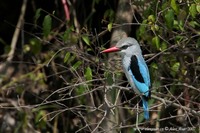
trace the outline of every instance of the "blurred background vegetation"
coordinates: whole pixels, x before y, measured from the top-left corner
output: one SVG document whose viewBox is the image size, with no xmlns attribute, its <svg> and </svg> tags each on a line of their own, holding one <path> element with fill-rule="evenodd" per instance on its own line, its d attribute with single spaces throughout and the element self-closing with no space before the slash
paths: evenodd
<svg viewBox="0 0 200 133">
<path fill-rule="evenodd" d="M 151 0 L 118 0 L 114 1 L 102 0 L 89 0 L 85 1 L 77 0 L 30 0 L 14 1 L 8 0 L 0 2 L 0 105 L 0 132 L 5 133 L 48 133 L 99 132 L 109 132 L 113 133 L 118 132 L 126 133 L 139 132 L 148 132 L 152 130 L 157 133 L 167 131 L 173 132 L 177 131 L 182 132 L 200 132 L 200 21 L 200 0 Z M 141 107 L 135 106 L 140 102 L 140 98 L 130 89 L 126 79 L 121 68 L 120 59 L 118 55 L 101 55 L 100 51 L 116 43 L 116 38 L 120 38 L 125 35 L 136 38 L 140 43 L 150 71 L 152 86 L 152 97 L 149 101 L 150 109 L 150 120 L 146 122 L 143 118 L 143 111 Z M 117 34 L 113 35 L 116 30 Z"/>
</svg>

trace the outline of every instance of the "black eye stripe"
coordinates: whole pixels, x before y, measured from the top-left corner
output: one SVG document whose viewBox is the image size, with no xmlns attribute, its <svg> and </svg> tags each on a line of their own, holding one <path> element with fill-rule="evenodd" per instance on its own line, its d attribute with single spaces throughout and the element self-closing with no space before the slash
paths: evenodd
<svg viewBox="0 0 200 133">
<path fill-rule="evenodd" d="M 122 49 L 126 49 L 133 44 L 126 44 L 128 45 L 124 45 L 120 48 Z"/>
<path fill-rule="evenodd" d="M 125 45 L 120 48 L 122 49 L 126 49 L 130 46 L 129 45 Z"/>
</svg>

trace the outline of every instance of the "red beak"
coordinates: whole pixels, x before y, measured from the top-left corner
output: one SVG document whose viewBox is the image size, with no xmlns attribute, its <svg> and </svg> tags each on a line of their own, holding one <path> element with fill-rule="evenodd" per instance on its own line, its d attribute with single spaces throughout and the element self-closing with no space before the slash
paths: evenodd
<svg viewBox="0 0 200 133">
<path fill-rule="evenodd" d="M 120 51 L 120 49 L 114 46 L 115 47 L 112 47 L 102 51 L 101 53 L 107 53 Z"/>
</svg>

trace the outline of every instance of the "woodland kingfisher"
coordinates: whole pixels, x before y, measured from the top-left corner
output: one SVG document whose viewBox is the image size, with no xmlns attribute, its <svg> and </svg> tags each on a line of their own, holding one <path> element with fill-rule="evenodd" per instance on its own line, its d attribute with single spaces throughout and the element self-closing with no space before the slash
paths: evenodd
<svg viewBox="0 0 200 133">
<path fill-rule="evenodd" d="M 101 53 L 119 52 L 121 56 L 123 69 L 124 69 L 124 72 L 127 78 L 129 83 L 135 92 L 136 93 L 140 95 L 142 100 L 142 104 L 144 111 L 144 117 L 145 119 L 149 119 L 148 99 L 149 99 L 151 94 L 150 89 L 150 80 L 149 71 L 145 61 L 142 55 L 142 52 L 139 44 L 136 39 L 129 37 L 125 38 L 123 38 L 117 42 L 116 46 L 115 46 L 102 51 Z"/>
</svg>

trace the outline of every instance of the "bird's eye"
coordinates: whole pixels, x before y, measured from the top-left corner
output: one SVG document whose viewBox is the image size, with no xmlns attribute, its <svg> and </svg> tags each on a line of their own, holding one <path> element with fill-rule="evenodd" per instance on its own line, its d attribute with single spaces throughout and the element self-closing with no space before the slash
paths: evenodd
<svg viewBox="0 0 200 133">
<path fill-rule="evenodd" d="M 124 45 L 120 48 L 122 49 L 126 49 L 131 45 Z"/>
<path fill-rule="evenodd" d="M 125 45 L 120 48 L 122 49 L 127 49 L 128 47 L 128 45 Z"/>
</svg>

